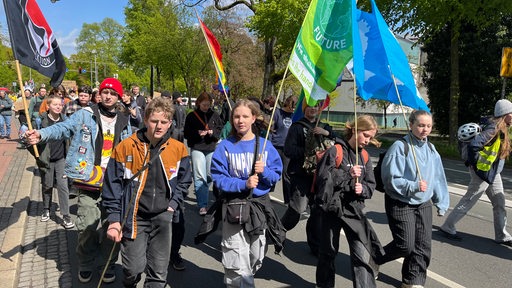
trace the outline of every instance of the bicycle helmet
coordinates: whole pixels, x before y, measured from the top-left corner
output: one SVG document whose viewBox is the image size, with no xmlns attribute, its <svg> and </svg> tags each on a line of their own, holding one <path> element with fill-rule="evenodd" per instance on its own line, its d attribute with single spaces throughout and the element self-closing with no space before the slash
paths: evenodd
<svg viewBox="0 0 512 288">
<path fill-rule="evenodd" d="M 459 127 L 457 134 L 459 140 L 462 141 L 467 141 L 471 139 L 477 135 L 481 132 L 481 128 L 478 124 L 474 123 L 467 123 Z"/>
</svg>

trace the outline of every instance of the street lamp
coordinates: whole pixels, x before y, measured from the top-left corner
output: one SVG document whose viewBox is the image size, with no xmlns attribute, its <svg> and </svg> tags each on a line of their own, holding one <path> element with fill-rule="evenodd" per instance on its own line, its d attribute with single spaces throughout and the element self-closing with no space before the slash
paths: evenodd
<svg viewBox="0 0 512 288">
<path fill-rule="evenodd" d="M 96 51 L 97 50 L 92 50 L 91 53 L 94 54 L 94 67 L 95 81 L 94 86 L 95 88 L 98 84 L 97 72 Z M 92 72 L 91 70 L 91 83 L 92 82 L 92 76 Z M 93 87 L 92 83 L 90 84 L 92 88 Z"/>
</svg>

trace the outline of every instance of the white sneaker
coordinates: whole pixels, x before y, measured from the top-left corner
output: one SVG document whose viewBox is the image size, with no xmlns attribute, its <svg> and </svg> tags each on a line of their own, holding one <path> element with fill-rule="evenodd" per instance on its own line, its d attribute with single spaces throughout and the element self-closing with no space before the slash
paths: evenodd
<svg viewBox="0 0 512 288">
<path fill-rule="evenodd" d="M 75 225 L 72 221 L 70 216 L 68 215 L 64 215 L 63 218 L 63 222 L 62 224 L 65 229 L 71 229 L 75 227 Z"/>
<path fill-rule="evenodd" d="M 43 222 L 47 222 L 50 218 L 49 210 L 48 209 L 44 209 L 43 213 L 42 213 L 40 221 Z"/>
</svg>

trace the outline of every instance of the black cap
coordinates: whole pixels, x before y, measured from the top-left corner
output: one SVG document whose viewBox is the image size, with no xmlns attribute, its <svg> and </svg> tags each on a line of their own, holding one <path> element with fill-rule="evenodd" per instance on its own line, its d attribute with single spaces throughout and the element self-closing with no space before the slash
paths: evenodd
<svg viewBox="0 0 512 288">
<path fill-rule="evenodd" d="M 172 93 L 173 99 L 176 99 L 183 96 L 182 95 L 180 92 L 176 91 Z"/>
<path fill-rule="evenodd" d="M 165 90 L 161 92 L 161 97 L 169 97 L 170 99 L 171 95 L 170 91 L 166 90 Z"/>
</svg>

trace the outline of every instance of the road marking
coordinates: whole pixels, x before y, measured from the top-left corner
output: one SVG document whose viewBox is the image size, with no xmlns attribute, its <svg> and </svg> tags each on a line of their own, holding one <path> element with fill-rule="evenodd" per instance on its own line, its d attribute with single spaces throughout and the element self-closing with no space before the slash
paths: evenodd
<svg viewBox="0 0 512 288">
<path fill-rule="evenodd" d="M 449 171 L 456 172 L 464 174 L 469 175 L 469 172 L 466 170 L 460 170 L 449 168 L 444 168 L 445 171 Z M 502 172 L 501 174 L 502 182 L 512 182 L 512 178 L 504 176 L 503 175 L 504 173 Z"/>
<path fill-rule="evenodd" d="M 465 288 L 465 286 L 463 286 L 436 273 L 432 271 L 427 269 L 427 277 L 428 277 L 448 287 L 455 288 Z M 284 201 L 278 198 L 271 196 L 270 195 L 271 200 L 284 204 Z M 393 261 L 400 262 L 398 263 L 403 264 L 403 259 L 401 258 Z M 346 237 L 342 228 L 340 235 L 344 236 L 346 239 Z M 303 213 L 305 217 L 309 218 L 309 214 L 307 213 Z"/>
<path fill-rule="evenodd" d="M 465 174 L 469 174 L 470 173 L 466 170 L 460 170 L 448 168 L 444 168 L 445 172 L 446 170 L 450 171 L 457 172 Z"/>
</svg>

